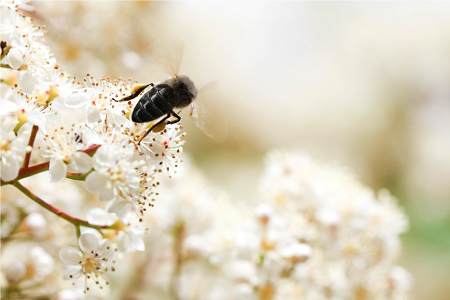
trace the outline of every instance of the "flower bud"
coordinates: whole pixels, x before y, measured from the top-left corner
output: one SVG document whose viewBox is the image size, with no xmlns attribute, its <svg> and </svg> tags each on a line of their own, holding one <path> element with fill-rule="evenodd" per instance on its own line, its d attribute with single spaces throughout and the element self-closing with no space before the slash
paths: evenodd
<svg viewBox="0 0 450 300">
<path fill-rule="evenodd" d="M 266 204 L 261 204 L 256 208 L 255 213 L 258 219 L 263 225 L 267 225 L 270 220 L 270 219 L 273 214 L 273 210 L 271 206 Z"/>
<path fill-rule="evenodd" d="M 300 263 L 304 262 L 309 259 L 312 254 L 312 247 L 307 244 L 302 243 L 298 243 L 285 248 L 281 251 L 282 256 L 288 259 L 294 264 Z"/>
<path fill-rule="evenodd" d="M 19 260 L 14 260 L 7 268 L 5 274 L 8 281 L 11 284 L 17 283 L 19 281 L 24 277 L 26 271 L 26 267 L 24 263 L 23 262 Z"/>
</svg>

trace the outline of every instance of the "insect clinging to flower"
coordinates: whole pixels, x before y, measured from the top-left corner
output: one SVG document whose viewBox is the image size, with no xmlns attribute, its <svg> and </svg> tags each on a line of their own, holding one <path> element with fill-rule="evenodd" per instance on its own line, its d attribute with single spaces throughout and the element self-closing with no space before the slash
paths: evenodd
<svg viewBox="0 0 450 300">
<path fill-rule="evenodd" d="M 224 122 L 216 123 L 223 118 L 224 111 L 221 112 L 222 118 L 218 118 L 211 108 L 211 102 L 204 100 L 204 91 L 214 84 L 208 84 L 199 91 L 193 81 L 187 76 L 178 74 L 181 63 L 183 51 L 182 47 L 172 59 L 166 58 L 169 63 L 164 64 L 170 76 L 166 79 L 158 83 L 138 84 L 133 87 L 130 95 L 119 99 L 112 99 L 117 102 L 130 101 L 139 99 L 132 109 L 130 115 L 131 121 L 135 123 L 143 123 L 154 122 L 152 125 L 139 140 L 138 145 L 152 130 L 157 130 L 167 124 L 173 124 L 182 120 L 178 113 L 185 107 L 190 106 L 190 111 L 189 115 L 195 120 L 196 125 L 210 137 L 219 142 L 223 142 L 227 133 L 227 129 Z"/>
</svg>

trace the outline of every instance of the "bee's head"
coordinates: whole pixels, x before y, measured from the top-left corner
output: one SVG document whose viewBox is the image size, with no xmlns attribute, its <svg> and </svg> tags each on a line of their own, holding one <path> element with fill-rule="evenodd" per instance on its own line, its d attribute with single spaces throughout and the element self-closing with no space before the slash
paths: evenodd
<svg viewBox="0 0 450 300">
<path fill-rule="evenodd" d="M 160 83 L 166 84 L 172 87 L 176 96 L 176 99 L 174 104 L 176 108 L 181 108 L 185 107 L 194 101 L 197 97 L 197 89 L 194 84 L 192 80 L 188 77 L 184 75 L 180 75 L 175 77 L 170 77 Z"/>
</svg>

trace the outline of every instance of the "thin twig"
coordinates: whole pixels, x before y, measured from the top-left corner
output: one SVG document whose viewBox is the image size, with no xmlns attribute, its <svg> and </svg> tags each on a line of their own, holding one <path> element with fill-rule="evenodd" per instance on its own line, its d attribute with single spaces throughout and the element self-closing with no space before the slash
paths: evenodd
<svg viewBox="0 0 450 300">
<path fill-rule="evenodd" d="M 90 174 L 92 170 L 87 173 L 75 173 L 67 172 L 66 177 L 67 178 L 74 180 L 80 181 L 84 181 L 89 174 Z"/>
<path fill-rule="evenodd" d="M 180 224 L 176 229 L 174 236 L 173 254 L 175 255 L 174 269 L 172 274 L 170 290 L 172 298 L 176 300 L 180 299 L 179 298 L 178 293 L 178 287 L 179 277 L 183 261 L 182 260 L 182 250 L 185 233 L 185 229 L 184 224 Z"/>
<path fill-rule="evenodd" d="M 36 125 L 34 125 L 30 136 L 28 146 L 33 147 L 34 143 L 39 127 Z M 24 160 L 23 168 L 28 168 L 31 156 L 31 152 L 33 151 L 27 152 Z"/>
<path fill-rule="evenodd" d="M 98 230 L 103 229 L 110 229 L 111 226 L 103 225 L 94 225 L 84 220 L 73 217 L 66 213 L 49 204 L 37 196 L 33 194 L 33 193 L 23 186 L 17 181 L 12 184 L 31 199 L 49 211 L 66 220 L 76 226 L 83 226 L 93 228 Z"/>
</svg>

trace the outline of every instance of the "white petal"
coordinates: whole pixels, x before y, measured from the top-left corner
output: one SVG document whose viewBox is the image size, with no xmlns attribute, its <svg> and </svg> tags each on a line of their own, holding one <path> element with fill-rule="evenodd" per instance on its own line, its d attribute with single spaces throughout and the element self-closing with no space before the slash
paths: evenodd
<svg viewBox="0 0 450 300">
<path fill-rule="evenodd" d="M 110 213 L 114 213 L 118 216 L 116 217 L 124 217 L 131 209 L 131 204 L 127 201 L 122 198 L 119 197 L 108 209 L 108 212 Z"/>
<path fill-rule="evenodd" d="M 82 254 L 79 249 L 78 249 L 74 247 L 67 247 L 60 250 L 59 255 L 60 259 L 66 264 L 75 266 L 80 264 L 79 263 L 83 258 Z"/>
<path fill-rule="evenodd" d="M 98 200 L 102 202 L 111 201 L 111 200 L 115 200 L 117 196 L 117 190 L 114 188 L 109 188 L 111 189 L 106 189 L 101 192 L 100 193 L 98 196 Z"/>
<path fill-rule="evenodd" d="M 89 99 L 86 94 L 80 93 L 74 93 L 76 94 L 72 94 L 67 97 L 64 102 L 67 107 L 72 108 L 81 108 L 87 105 L 89 101 Z"/>
<path fill-rule="evenodd" d="M 45 118 L 40 112 L 36 111 L 29 111 L 31 112 L 27 112 L 26 115 L 29 121 L 34 125 L 40 126 L 40 127 L 44 125 L 46 120 L 45 119 Z"/>
<path fill-rule="evenodd" d="M 55 114 L 48 114 L 45 116 L 46 122 L 47 123 L 51 125 L 56 125 L 60 120 L 60 116 L 62 115 L 58 114 L 54 113 Z"/>
<path fill-rule="evenodd" d="M 2 99 L 0 103 L 0 115 L 5 115 L 5 114 L 18 111 L 19 108 L 18 108 L 17 104 L 11 101 L 5 100 Z"/>
<path fill-rule="evenodd" d="M 124 116 L 121 114 L 115 112 L 114 110 L 110 109 L 107 111 L 108 120 L 110 124 L 118 125 L 119 126 L 127 123 L 128 121 L 128 119 Z"/>
<path fill-rule="evenodd" d="M 29 94 L 33 93 L 36 87 L 37 82 L 30 72 L 26 71 L 22 71 L 21 70 L 19 79 L 20 85 L 20 87 L 23 88 L 23 91 L 28 94 Z"/>
<path fill-rule="evenodd" d="M 103 175 L 98 172 L 94 171 L 87 176 L 85 181 L 86 187 L 86 189 L 90 192 L 94 193 L 98 193 L 104 190 L 106 184 L 108 179 L 105 175 Z"/>
<path fill-rule="evenodd" d="M 105 258 L 109 260 L 113 258 L 114 254 L 114 250 L 112 246 L 112 244 L 110 240 L 106 240 L 101 244 L 99 255 L 103 258 Z"/>
<path fill-rule="evenodd" d="M 92 168 L 92 161 L 91 157 L 87 154 L 83 152 L 77 152 L 72 155 L 71 165 L 76 172 L 85 173 L 91 170 Z"/>
<path fill-rule="evenodd" d="M 81 226 L 81 234 L 88 234 L 92 235 L 97 238 L 98 241 L 102 240 L 103 238 L 102 234 L 98 231 L 95 229 Z"/>
<path fill-rule="evenodd" d="M 66 98 L 72 94 L 72 90 L 70 89 L 71 85 L 65 85 L 61 86 L 57 86 L 56 89 L 59 96 L 65 99 Z"/>
<path fill-rule="evenodd" d="M 138 251 L 144 251 L 145 249 L 145 245 L 142 239 L 135 234 L 131 231 L 129 231 L 128 234 L 130 238 L 132 244 L 134 248 Z"/>
<path fill-rule="evenodd" d="M 49 171 L 50 173 L 50 180 L 55 183 L 63 182 L 66 177 L 67 169 L 67 165 L 62 161 L 64 160 L 52 158 L 50 161 Z"/>
<path fill-rule="evenodd" d="M 90 126 L 94 126 L 101 118 L 100 111 L 101 111 L 98 107 L 94 106 L 90 106 L 86 111 L 86 123 Z"/>
<path fill-rule="evenodd" d="M 111 225 L 115 222 L 117 218 L 114 214 L 108 213 L 104 210 L 100 208 L 93 208 L 88 211 L 86 219 L 90 224 L 99 225 Z"/>
<path fill-rule="evenodd" d="M 97 252 L 99 248 L 99 244 L 97 239 L 94 235 L 90 234 L 82 234 L 79 240 L 79 245 L 82 251 L 89 254 L 96 253 L 98 253 Z"/>
<path fill-rule="evenodd" d="M 130 253 L 132 249 L 129 235 L 124 233 L 122 230 L 119 234 L 119 236 L 116 240 L 118 247 L 119 251 L 123 253 L 124 254 Z"/>
<path fill-rule="evenodd" d="M 8 54 L 5 59 L 9 66 L 14 69 L 18 69 L 22 66 L 23 62 L 23 55 L 21 51 L 19 49 L 13 48 L 8 53 Z"/>
<path fill-rule="evenodd" d="M 6 182 L 12 181 L 13 180 L 17 177 L 19 172 L 20 166 L 19 162 L 15 159 L 11 157 L 7 157 L 2 159 L 1 170 L 1 179 Z"/>
<path fill-rule="evenodd" d="M 101 111 L 100 108 L 99 108 L 95 106 L 90 106 L 86 111 L 86 124 L 93 126 L 96 124 L 97 124 L 98 120 L 101 120 L 100 111 Z"/>
<path fill-rule="evenodd" d="M 82 274 L 81 269 L 82 269 L 81 265 L 77 266 L 69 266 L 64 273 L 63 277 L 63 281 L 64 280 L 76 281 Z"/>
<path fill-rule="evenodd" d="M 96 152 L 93 157 L 93 164 L 95 169 L 99 169 L 103 167 L 111 167 L 115 165 L 116 159 L 116 152 L 114 148 L 109 146 L 101 146 Z"/>
</svg>

